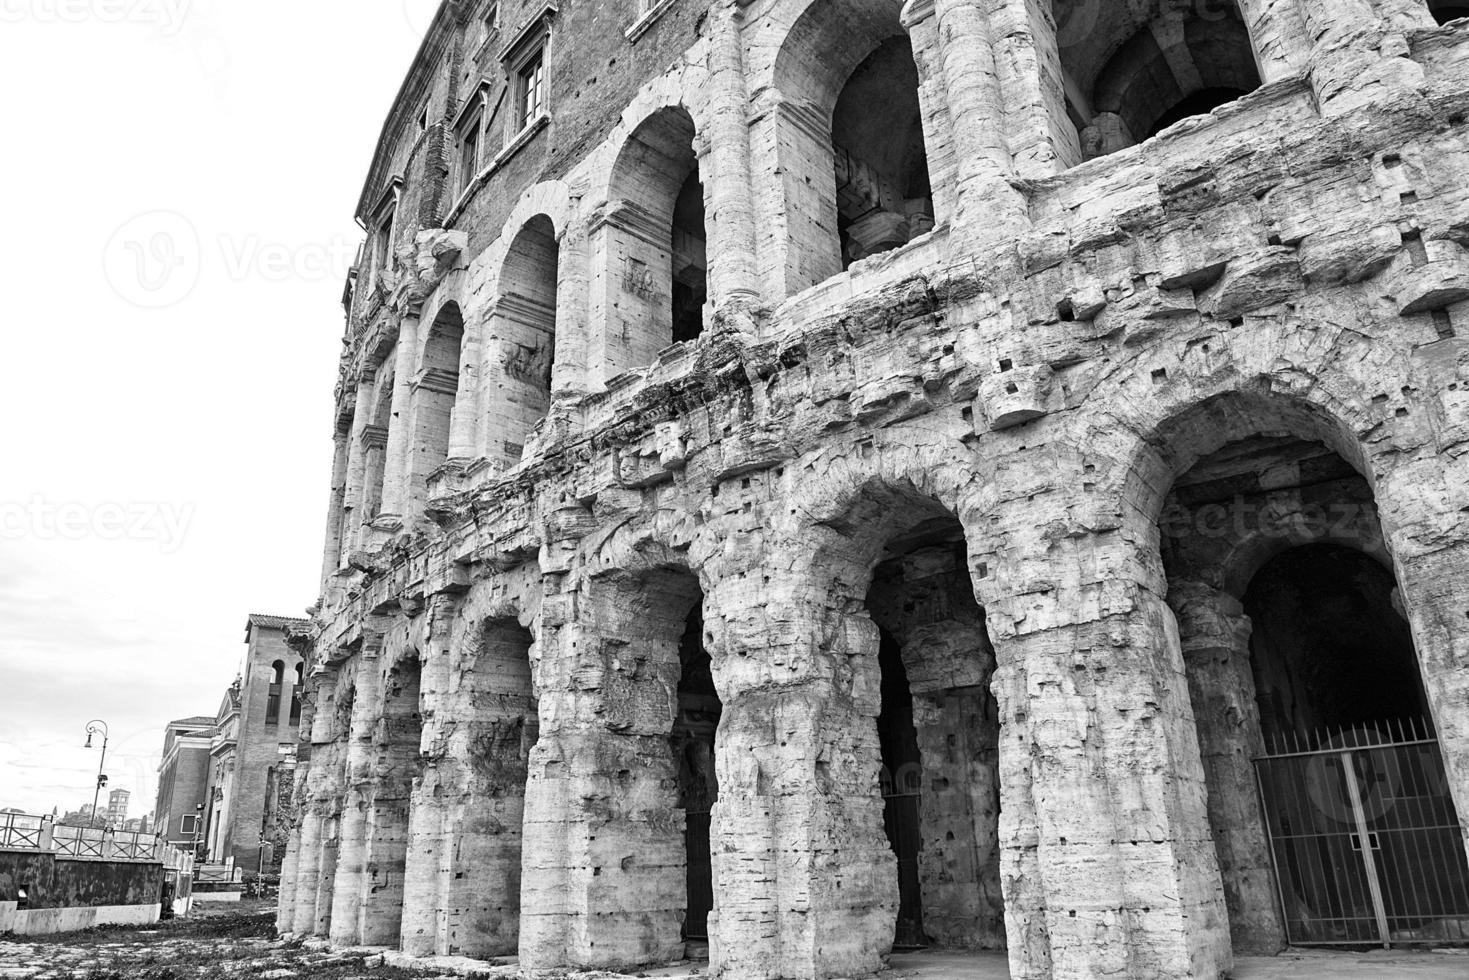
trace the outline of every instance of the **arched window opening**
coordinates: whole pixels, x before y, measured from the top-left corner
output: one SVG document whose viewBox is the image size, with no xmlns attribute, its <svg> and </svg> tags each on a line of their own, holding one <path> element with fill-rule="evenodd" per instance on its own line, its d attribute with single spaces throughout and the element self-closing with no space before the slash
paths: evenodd
<svg viewBox="0 0 1469 980">
<path fill-rule="evenodd" d="M 279 723 L 280 706 L 282 698 L 285 669 L 285 665 L 283 661 L 278 660 L 273 663 L 272 668 L 271 680 L 267 691 L 266 710 L 265 720 L 267 725 L 275 725 Z"/>
<path fill-rule="evenodd" d="M 604 379 L 652 362 L 660 351 L 675 342 L 694 339 L 701 333 L 707 269 L 704 194 L 694 147 L 695 129 L 693 119 L 683 107 L 661 108 L 638 125 L 620 151 L 609 182 L 609 201 L 595 247 L 606 263 L 605 295 L 598 298 L 604 309 L 606 325 L 595 361 Z"/>
<path fill-rule="evenodd" d="M 844 270 L 856 261 L 900 246 L 933 228 L 934 211 L 921 113 L 917 95 L 919 80 L 910 40 L 904 33 L 885 39 L 853 72 L 837 101 L 832 118 L 832 134 L 838 227 Z"/>
<path fill-rule="evenodd" d="M 679 648 L 681 669 L 676 717 L 670 739 L 678 777 L 678 806 L 685 814 L 685 835 L 687 909 L 683 927 L 683 939 L 697 942 L 708 940 L 708 918 L 713 909 L 714 889 L 711 855 L 711 831 L 712 809 L 719 796 L 715 765 L 715 744 L 722 706 L 713 682 L 712 661 L 703 644 L 702 602 L 694 602 Z"/>
<path fill-rule="evenodd" d="M 1456 20 L 1469 18 L 1469 4 L 1464 3 L 1457 0 L 1430 0 L 1429 6 L 1432 16 L 1439 25 L 1444 25 Z"/>
<path fill-rule="evenodd" d="M 1160 528 L 1169 604 L 1175 612 L 1206 782 L 1208 811 L 1236 952 L 1271 955 L 1288 944 L 1374 945 L 1415 942 L 1441 928 L 1441 920 L 1469 909 L 1469 872 L 1459 835 L 1434 828 L 1459 824 L 1447 789 L 1411 630 L 1397 601 L 1371 487 L 1352 465 L 1322 443 L 1292 437 L 1259 435 L 1229 443 L 1177 477 L 1168 496 Z M 1377 843 L 1360 847 L 1361 818 Z M 1369 874 L 1382 883 L 1375 898 L 1364 885 Z M 1353 811 L 1352 794 L 1369 802 L 1366 810 Z"/>
<path fill-rule="evenodd" d="M 784 254 L 783 286 L 789 294 L 832 277 L 862 258 L 898 247 L 933 228 L 935 213 L 919 88 L 920 76 L 910 38 L 898 19 L 903 5 L 889 0 L 846 0 L 842 3 L 811 2 L 786 34 L 774 65 L 775 98 L 770 116 L 756 126 L 775 147 L 775 165 L 784 206 L 764 237 L 772 254 Z"/>
<path fill-rule="evenodd" d="M 1106 155 L 1144 141 L 1185 118 L 1205 114 L 1258 88 L 1260 80 L 1248 30 L 1234 2 L 1176 5 L 1154 2 L 1137 5 L 1099 5 L 1077 0 L 1054 0 L 1060 54 L 1069 116 L 1076 129 L 1084 159 Z"/>
<path fill-rule="evenodd" d="M 954 516 L 930 501 L 905 496 L 897 505 L 918 518 L 909 529 L 890 538 L 874 571 L 865 606 L 879 628 L 878 665 L 881 677 L 881 708 L 877 720 L 885 830 L 896 859 L 899 905 L 893 940 L 894 948 L 936 947 L 976 950 L 1003 949 L 1006 944 L 999 858 L 999 709 L 990 687 L 995 661 L 983 610 L 974 599 L 962 527 Z"/>
<path fill-rule="evenodd" d="M 499 398 L 493 399 L 489 420 L 491 437 L 490 454 L 512 465 L 519 460 L 528 435 L 549 412 L 556 347 L 559 246 L 554 225 L 546 215 L 537 215 L 525 223 L 513 239 L 502 266 L 494 315 L 500 344 Z"/>
<path fill-rule="evenodd" d="M 413 382 L 417 396 L 415 411 L 411 491 L 415 500 L 422 500 L 428 476 L 447 462 L 450 454 L 451 430 L 459 384 L 461 352 L 464 334 L 464 323 L 458 304 L 450 302 L 440 311 L 431 327 L 423 351 L 420 369 Z"/>
</svg>

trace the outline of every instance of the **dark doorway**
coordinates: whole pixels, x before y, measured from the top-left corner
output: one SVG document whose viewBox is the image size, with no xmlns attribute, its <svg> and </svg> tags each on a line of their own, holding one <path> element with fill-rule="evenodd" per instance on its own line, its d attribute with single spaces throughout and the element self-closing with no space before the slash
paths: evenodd
<svg viewBox="0 0 1469 980">
<path fill-rule="evenodd" d="M 711 857 L 711 810 L 718 797 L 715 757 L 716 735 L 722 708 L 713 680 L 711 659 L 704 647 L 701 603 L 695 603 L 680 645 L 681 677 L 678 690 L 678 710 L 671 739 L 678 774 L 679 806 L 684 812 L 687 886 L 687 912 L 682 935 L 687 940 L 703 940 L 708 938 L 708 918 L 713 909 L 713 881 Z"/>
<path fill-rule="evenodd" d="M 1292 549 L 1271 560 L 1254 577 L 1244 597 L 1245 610 L 1252 620 L 1251 650 L 1262 729 L 1268 745 L 1286 736 L 1306 736 L 1319 731 L 1334 733 L 1429 717 L 1409 625 L 1393 604 L 1394 576 L 1378 562 L 1362 552 L 1332 544 L 1311 544 Z"/>
<path fill-rule="evenodd" d="M 882 762 L 882 788 L 885 830 L 897 859 L 899 894 L 899 907 L 894 943 L 895 948 L 914 948 L 928 945 L 924 931 L 919 860 L 921 845 L 920 815 L 922 768 L 909 681 L 898 641 L 884 629 L 881 633 L 879 657 L 881 673 L 881 712 L 877 720 Z"/>
<path fill-rule="evenodd" d="M 672 258 L 672 339 L 674 343 L 696 339 L 703 331 L 703 307 L 707 300 L 707 271 L 704 190 L 696 165 L 686 178 L 674 205 L 671 254 Z"/>
</svg>

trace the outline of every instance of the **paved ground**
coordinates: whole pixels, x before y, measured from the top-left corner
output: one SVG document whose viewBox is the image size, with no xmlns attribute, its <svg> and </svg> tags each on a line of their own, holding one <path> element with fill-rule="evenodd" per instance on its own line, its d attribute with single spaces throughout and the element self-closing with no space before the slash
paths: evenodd
<svg viewBox="0 0 1469 980">
<path fill-rule="evenodd" d="M 273 913 L 257 903 L 209 912 L 204 917 L 143 930 L 100 930 L 37 942 L 0 940 L 0 980 L 325 980 L 455 980 L 462 976 L 493 977 L 508 980 L 521 976 L 512 963 L 490 964 L 464 960 L 411 961 L 385 950 L 330 951 L 320 943 L 286 942 L 273 938 Z M 1241 960 L 1233 980 L 1469 980 L 1469 950 L 1446 952 L 1376 952 L 1367 954 L 1295 953 L 1276 958 Z M 1004 956 L 926 952 L 895 955 L 882 980 L 1009 980 Z M 667 980 L 704 978 L 706 964 L 697 962 L 637 974 Z M 605 980 L 614 974 L 578 974 L 576 980 Z"/>
</svg>

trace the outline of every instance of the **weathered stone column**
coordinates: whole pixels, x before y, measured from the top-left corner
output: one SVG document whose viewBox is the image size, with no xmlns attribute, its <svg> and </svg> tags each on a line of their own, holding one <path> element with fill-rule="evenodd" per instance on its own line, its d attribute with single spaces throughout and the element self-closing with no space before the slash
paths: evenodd
<svg viewBox="0 0 1469 980">
<path fill-rule="evenodd" d="M 418 310 L 402 314 L 395 354 L 394 385 L 391 404 L 392 420 L 390 424 L 384 468 L 382 505 L 378 520 L 401 519 L 408 510 L 410 487 L 409 458 L 414 436 L 410 422 L 414 375 L 418 358 L 420 314 Z"/>
<path fill-rule="evenodd" d="M 1301 9 L 1301 0 L 1239 0 L 1239 9 L 1249 31 L 1261 81 L 1266 84 L 1299 74 L 1307 70 L 1311 49 L 1311 44 Z"/>
<path fill-rule="evenodd" d="M 947 97 L 947 85 L 944 79 L 937 22 L 933 15 L 933 0 L 908 0 L 901 13 L 901 23 L 908 33 L 919 78 L 918 93 L 936 225 L 952 221 L 956 206 L 957 162 L 953 128 Z"/>
<path fill-rule="evenodd" d="M 1012 978 L 1027 980 L 1055 977 L 1158 976 L 1212 980 L 1232 968 L 1226 913 L 1206 808 L 1204 777 L 1175 619 L 1160 595 L 1155 560 L 1146 556 L 1147 527 L 1098 531 L 1109 509 L 1078 499 L 1070 509 L 1056 495 L 1019 492 L 991 516 L 1005 543 L 997 553 L 971 556 L 997 654 L 995 689 L 1001 712 L 1002 862 Z M 1084 525 L 1067 521 L 1078 510 L 1090 514 Z"/>
<path fill-rule="evenodd" d="M 346 743 L 345 779 L 331 907 L 330 939 L 334 944 L 355 945 L 362 941 L 362 908 L 368 888 L 368 815 L 373 793 L 373 738 L 381 712 L 381 638 L 369 641 L 344 669 L 353 671 L 355 691 Z"/>
<path fill-rule="evenodd" d="M 323 582 L 340 567 L 346 535 L 343 517 L 346 499 L 348 465 L 351 445 L 351 422 L 344 428 L 339 426 L 334 433 L 334 450 L 332 476 L 326 525 L 326 537 L 321 576 Z"/>
<path fill-rule="evenodd" d="M 1169 581 L 1168 603 L 1177 617 L 1192 708 L 1195 717 L 1208 794 L 1208 810 L 1229 916 L 1234 951 L 1274 956 L 1286 945 L 1263 814 L 1260 810 L 1253 760 L 1265 753 L 1251 663 L 1250 638 L 1251 624 L 1237 598 L 1197 581 Z"/>
<path fill-rule="evenodd" d="M 588 391 L 590 333 L 590 281 L 589 230 L 584 216 L 577 214 L 570 219 L 566 228 L 558 230 L 558 273 L 555 350 L 552 373 L 552 398 L 575 396 Z M 501 298 L 506 293 L 502 285 Z"/>
<path fill-rule="evenodd" d="M 525 805 L 520 956 L 522 968 L 623 969 L 675 961 L 683 957 L 681 927 L 687 904 L 683 813 L 677 807 L 677 775 L 670 742 L 681 670 L 678 648 L 699 589 L 690 573 L 649 572 L 642 576 L 616 572 L 584 581 L 543 601 L 541 641 L 550 647 L 540 659 L 540 737 L 530 756 Z"/>
<path fill-rule="evenodd" d="M 369 379 L 358 383 L 351 431 L 348 440 L 348 460 L 346 469 L 341 550 L 344 557 L 362 547 L 366 473 L 367 469 L 365 435 L 371 420 L 374 386 Z M 338 569 L 332 568 L 328 574 Z"/>
<path fill-rule="evenodd" d="M 877 628 L 869 618 L 851 614 L 843 597 L 834 597 L 828 583 L 791 571 L 796 560 L 774 556 L 762 562 L 757 574 L 722 573 L 706 602 L 706 631 L 716 684 L 724 704 L 716 758 L 720 795 L 711 819 L 716 912 L 710 916 L 711 968 L 717 975 L 744 980 L 845 977 L 875 974 L 892 944 L 897 906 L 896 860 L 884 834 L 876 718 L 880 708 Z"/>
<path fill-rule="evenodd" d="M 309 728 L 310 754 L 304 780 L 304 800 L 300 821 L 294 911 L 289 931 L 299 936 L 324 934 L 318 914 L 318 909 L 323 903 L 329 915 L 334 866 L 324 864 L 327 841 L 326 826 L 339 805 L 338 740 L 341 734 L 334 729 L 337 670 L 328 668 L 311 676 L 313 712 Z"/>
<path fill-rule="evenodd" d="M 280 930 L 300 936 L 313 935 L 316 919 L 316 902 L 320 884 L 319 874 L 321 859 L 322 833 L 322 818 L 319 813 L 308 810 L 302 814 L 300 826 L 296 836 L 297 863 L 295 867 L 297 884 L 293 892 L 293 903 L 289 911 L 290 919 L 286 920 L 287 908 L 283 901 L 281 905 L 281 921 L 290 923 Z"/>
<path fill-rule="evenodd" d="M 485 323 L 483 317 L 470 317 L 465 323 L 461 350 L 458 385 L 451 417 L 447 457 L 449 462 L 464 464 L 477 456 L 478 439 L 477 429 L 480 423 L 481 369 L 483 354 Z"/>
<path fill-rule="evenodd" d="M 1015 177 L 1014 160 L 1005 144 L 1005 113 L 991 25 L 978 0 L 933 0 L 940 33 L 942 59 L 954 129 L 958 164 L 958 223 L 985 235 L 1019 231 L 1026 223 L 1025 201 L 1010 181 Z"/>
<path fill-rule="evenodd" d="M 1389 35 L 1368 0 L 1302 0 L 1305 23 L 1312 42 L 1310 73 L 1318 104 L 1324 116 L 1338 115 L 1384 99 L 1384 89 L 1412 88 L 1423 80 L 1422 68 L 1408 59 L 1407 45 L 1401 35 Z"/>
<path fill-rule="evenodd" d="M 709 297 L 716 307 L 729 302 L 759 302 L 760 291 L 755 254 L 755 213 L 751 182 L 750 137 L 741 27 L 742 14 L 739 0 L 722 0 L 710 9 L 706 23 L 709 37 L 709 112 L 707 152 L 701 154 L 700 172 L 707 188 L 708 213 Z"/>
<path fill-rule="evenodd" d="M 1028 179 L 1045 178 L 1081 161 L 1080 147 L 1068 118 L 1056 31 L 1050 0 L 1001 0 L 990 15 L 999 90 L 1003 93 L 1005 139 L 1017 176 Z"/>
</svg>

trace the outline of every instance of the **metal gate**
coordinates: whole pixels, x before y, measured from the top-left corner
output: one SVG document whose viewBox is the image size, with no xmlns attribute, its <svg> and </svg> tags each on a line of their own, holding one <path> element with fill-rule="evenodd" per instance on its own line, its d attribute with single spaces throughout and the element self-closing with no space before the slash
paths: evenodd
<svg viewBox="0 0 1469 980">
<path fill-rule="evenodd" d="M 1411 723 L 1380 730 L 1352 731 L 1321 739 L 1286 739 L 1269 755 L 1254 762 L 1288 940 L 1295 946 L 1388 946 L 1418 944 L 1469 944 L 1469 874 L 1461 828 L 1450 794 L 1437 740 L 1424 724 Z"/>
</svg>

